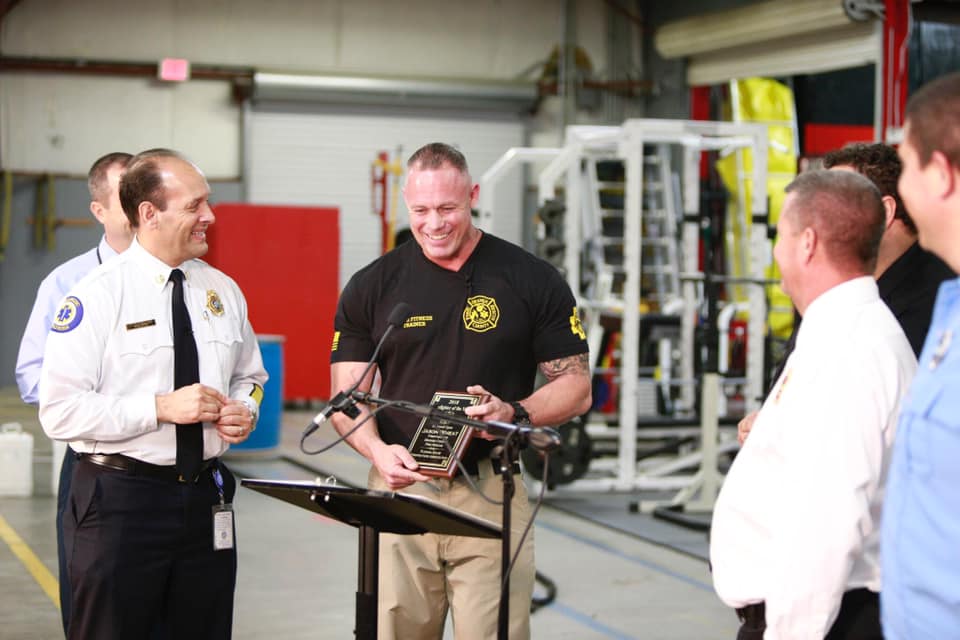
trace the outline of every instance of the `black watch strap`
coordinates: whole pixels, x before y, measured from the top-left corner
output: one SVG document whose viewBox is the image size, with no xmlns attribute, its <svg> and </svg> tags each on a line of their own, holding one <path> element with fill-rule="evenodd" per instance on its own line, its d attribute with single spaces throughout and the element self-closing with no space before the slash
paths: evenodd
<svg viewBox="0 0 960 640">
<path fill-rule="evenodd" d="M 531 424 L 530 415 L 519 401 L 514 401 L 509 403 L 514 410 L 514 414 L 513 423 L 516 424 L 527 425 Z"/>
</svg>

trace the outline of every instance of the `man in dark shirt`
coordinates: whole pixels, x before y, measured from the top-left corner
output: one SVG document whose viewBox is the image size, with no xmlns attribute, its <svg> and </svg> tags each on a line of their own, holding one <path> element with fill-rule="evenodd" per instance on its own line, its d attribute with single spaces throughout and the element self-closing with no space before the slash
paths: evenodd
<svg viewBox="0 0 960 640">
<path fill-rule="evenodd" d="M 942 281 L 956 277 L 953 271 L 936 256 L 922 249 L 917 242 L 917 230 L 897 191 L 897 185 L 902 165 L 895 149 L 889 145 L 878 143 L 874 144 L 852 144 L 826 154 L 823 159 L 824 169 L 855 171 L 869 178 L 880 190 L 886 213 L 885 229 L 881 241 L 874 276 L 877 280 L 880 297 L 889 307 L 900 324 L 915 354 L 919 357 L 930 324 L 937 291 Z M 793 349 L 799 325 L 797 321 L 781 361 L 770 380 L 775 381 L 779 378 L 783 366 Z M 742 445 L 752 427 L 756 412 L 751 412 L 738 423 L 738 440 Z"/>
<path fill-rule="evenodd" d="M 901 170 L 901 163 L 894 148 L 884 144 L 853 144 L 829 153 L 823 158 L 824 168 L 839 170 L 853 170 L 871 179 L 881 191 L 886 211 L 886 227 L 882 238 L 874 276 L 877 280 L 880 294 L 901 325 L 916 356 L 920 354 L 930 323 L 937 291 L 941 282 L 956 275 L 942 260 L 921 248 L 917 241 L 917 229 L 897 192 L 897 184 Z"/>
</svg>

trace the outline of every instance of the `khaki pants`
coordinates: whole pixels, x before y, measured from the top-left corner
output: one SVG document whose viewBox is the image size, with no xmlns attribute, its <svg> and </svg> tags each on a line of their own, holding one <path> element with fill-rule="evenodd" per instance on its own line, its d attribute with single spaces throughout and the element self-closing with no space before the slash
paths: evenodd
<svg viewBox="0 0 960 640">
<path fill-rule="evenodd" d="M 442 638 L 446 612 L 450 608 L 455 640 L 492 640 L 496 638 L 501 576 L 501 540 L 430 534 L 416 535 L 381 534 L 379 562 L 378 640 L 438 640 Z M 469 513 L 496 523 L 501 523 L 501 506 L 488 503 L 476 494 L 462 477 L 452 480 L 438 479 L 409 486 L 401 492 L 424 496 L 448 507 Z M 509 639 L 529 640 L 529 615 L 535 576 L 532 529 L 510 575 L 510 608 Z M 511 513 L 511 545 L 514 552 L 530 516 L 530 507 L 526 490 L 518 474 Z M 500 502 L 502 494 L 502 479 L 494 473 L 490 461 L 480 461 L 478 487 L 489 498 Z M 369 475 L 369 488 L 379 490 L 388 490 L 377 470 L 372 468 Z"/>
</svg>

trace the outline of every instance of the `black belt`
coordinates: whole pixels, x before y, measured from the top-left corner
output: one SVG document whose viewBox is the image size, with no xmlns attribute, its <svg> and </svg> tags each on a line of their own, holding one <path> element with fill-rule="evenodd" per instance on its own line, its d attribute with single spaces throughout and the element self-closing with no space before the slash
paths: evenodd
<svg viewBox="0 0 960 640">
<path fill-rule="evenodd" d="M 736 613 L 740 621 L 750 627 L 754 627 L 761 623 L 765 624 L 765 603 L 761 602 L 748 605 L 744 607 L 736 609 Z"/>
<path fill-rule="evenodd" d="M 462 471 L 471 476 L 479 476 L 478 464 L 490 464 L 493 469 L 494 475 L 499 475 L 499 461 L 494 462 L 492 459 L 483 459 L 479 460 L 471 459 L 460 461 L 459 466 Z M 514 475 L 518 475 L 522 472 L 519 462 L 512 462 L 511 470 Z"/>
<path fill-rule="evenodd" d="M 197 475 L 189 480 L 184 479 L 177 471 L 174 465 L 165 466 L 152 464 L 120 454 L 102 454 L 80 453 L 77 458 L 102 467 L 125 472 L 130 475 L 149 477 L 175 483 L 195 483 L 203 473 L 218 463 L 218 458 L 213 458 L 203 461 Z"/>
<path fill-rule="evenodd" d="M 882 638 L 879 615 L 879 594 L 863 587 L 845 591 L 842 597 L 837 617 L 826 635 L 825 640 L 849 638 Z M 765 629 L 765 602 L 760 602 L 736 609 L 736 613 L 742 624 L 742 629 L 761 631 Z"/>
</svg>

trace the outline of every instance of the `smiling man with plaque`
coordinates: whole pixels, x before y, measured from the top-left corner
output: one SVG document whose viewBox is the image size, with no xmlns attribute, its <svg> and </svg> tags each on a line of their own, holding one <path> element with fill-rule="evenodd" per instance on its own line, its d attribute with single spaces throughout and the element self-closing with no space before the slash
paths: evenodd
<svg viewBox="0 0 960 640">
<path fill-rule="evenodd" d="M 402 244 L 355 274 L 343 291 L 336 313 L 331 375 L 334 395 L 358 382 L 361 392 L 372 388 L 374 372 L 359 380 L 387 327 L 390 312 L 400 301 L 410 305 L 412 312 L 385 341 L 376 359 L 383 397 L 458 411 L 473 419 L 552 426 L 588 411 L 591 400 L 587 345 L 571 291 L 555 268 L 516 246 L 477 229 L 470 216 L 479 194 L 460 151 L 436 142 L 419 149 L 409 160 L 404 196 L 415 241 Z M 378 638 L 440 639 L 448 609 L 453 611 L 454 635 L 460 640 L 496 637 L 500 583 L 500 541 L 430 534 L 411 536 L 380 535 Z M 499 524 L 501 509 L 473 491 L 471 483 L 493 501 L 502 497 L 502 485 L 489 456 L 496 443 L 483 432 L 460 431 L 451 424 L 385 408 L 351 435 L 347 442 L 372 462 L 369 488 L 416 494 Z M 532 536 L 525 541 L 510 579 L 510 639 L 529 639 L 529 613 L 534 576 Z M 517 542 L 531 515 L 524 484 L 518 482 L 512 503 L 511 536 Z M 361 405 L 358 419 L 334 413 L 334 426 L 342 434 L 369 415 L 369 409 Z M 548 382 L 533 390 L 538 367 Z M 459 455 L 463 454 L 455 470 L 451 453 Z"/>
</svg>

